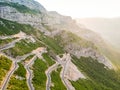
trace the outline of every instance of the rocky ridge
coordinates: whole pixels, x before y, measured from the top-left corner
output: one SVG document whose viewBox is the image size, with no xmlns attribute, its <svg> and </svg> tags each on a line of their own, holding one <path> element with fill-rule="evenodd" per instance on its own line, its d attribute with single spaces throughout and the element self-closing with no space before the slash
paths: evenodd
<svg viewBox="0 0 120 90">
<path fill-rule="evenodd" d="M 46 12 L 46 9 L 39 3 L 33 0 L 1 0 L 0 2 L 6 2 L 4 3 L 8 2 L 6 3 L 12 3 L 10 2 L 15 3 L 29 7 L 30 9 L 34 9 L 35 10 L 36 9 L 42 12 Z"/>
</svg>

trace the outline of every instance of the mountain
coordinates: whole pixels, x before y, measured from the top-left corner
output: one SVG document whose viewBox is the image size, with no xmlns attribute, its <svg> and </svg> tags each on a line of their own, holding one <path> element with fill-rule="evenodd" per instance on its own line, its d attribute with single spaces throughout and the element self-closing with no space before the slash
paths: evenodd
<svg viewBox="0 0 120 90">
<path fill-rule="evenodd" d="M 68 16 L 63 16 L 54 11 L 48 11 L 39 3 L 33 0 L 1 0 L 0 3 L 0 73 L 1 71 L 0 78 L 0 88 L 3 90 L 44 90 L 81 90 L 79 89 L 86 90 L 120 90 L 120 84 L 119 64 L 120 66 L 119 57 L 119 53 L 113 50 L 110 45 L 103 40 L 99 35 L 92 31 L 83 27 L 82 25 L 78 25 L 77 22 Z"/>
<path fill-rule="evenodd" d="M 76 19 L 78 22 L 83 24 L 87 27 L 85 28 L 88 28 L 100 34 L 101 34 L 102 37 L 107 40 L 114 46 L 118 49 L 120 49 L 120 45 L 119 47 L 120 43 L 120 39 L 119 41 L 120 37 L 120 23 L 119 25 L 120 18 L 85 18 L 83 19 Z"/>
</svg>

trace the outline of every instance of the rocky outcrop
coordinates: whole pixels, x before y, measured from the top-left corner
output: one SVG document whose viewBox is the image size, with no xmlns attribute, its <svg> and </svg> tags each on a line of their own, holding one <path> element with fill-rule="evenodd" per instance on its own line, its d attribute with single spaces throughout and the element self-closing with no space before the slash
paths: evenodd
<svg viewBox="0 0 120 90">
<path fill-rule="evenodd" d="M 71 61 L 68 66 L 68 68 L 66 72 L 65 76 L 68 80 L 75 81 L 79 80 L 80 78 L 85 79 L 87 78 L 78 70 L 78 69 Z"/>
<path fill-rule="evenodd" d="M 91 57 L 96 60 L 100 63 L 104 64 L 104 65 L 110 69 L 113 69 L 114 68 L 112 63 L 110 62 L 108 58 L 101 54 L 91 48 L 82 48 L 77 50 L 74 48 L 75 49 L 70 49 L 68 50 L 67 48 L 68 52 L 69 52 L 73 55 L 77 56 L 79 59 L 81 56 L 86 57 Z M 65 46 L 68 47 L 70 46 Z"/>
<path fill-rule="evenodd" d="M 83 57 L 91 57 L 96 60 L 100 63 L 104 64 L 105 66 L 111 69 L 112 69 L 114 68 L 112 63 L 111 63 L 107 57 L 100 52 L 99 51 L 94 43 L 88 41 L 76 36 L 74 36 L 74 34 L 64 31 L 62 32 L 57 33 L 60 35 L 56 35 L 60 38 L 60 45 L 63 45 L 65 51 L 70 53 L 70 54 L 74 55 L 78 58 Z"/>
<path fill-rule="evenodd" d="M 18 3 L 18 4 L 26 6 L 30 8 L 31 9 L 38 10 L 43 13 L 47 12 L 46 11 L 46 9 L 39 3 L 33 0 L 1 0 L 0 2 L 5 2 L 10 3 L 8 2 Z"/>
<path fill-rule="evenodd" d="M 74 21 L 71 17 L 67 16 L 63 16 L 59 14 L 56 12 L 49 12 L 42 18 L 42 22 L 45 26 L 49 27 L 50 30 L 54 31 L 55 30 L 59 30 L 60 31 L 61 30 L 72 31 L 72 32 L 80 29 L 77 25 L 75 19 Z"/>
<path fill-rule="evenodd" d="M 15 8 L 7 6 L 1 6 L 0 9 L 0 18 L 2 18 L 13 21 L 16 21 L 23 24 L 29 24 L 33 26 L 35 26 L 40 25 L 41 19 L 41 15 L 34 15 L 25 13 L 21 13 L 16 10 Z"/>
</svg>

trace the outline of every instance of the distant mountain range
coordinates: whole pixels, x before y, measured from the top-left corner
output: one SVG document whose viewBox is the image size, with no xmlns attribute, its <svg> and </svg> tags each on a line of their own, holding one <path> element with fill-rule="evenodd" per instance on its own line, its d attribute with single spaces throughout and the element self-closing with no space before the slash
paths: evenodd
<svg viewBox="0 0 120 90">
<path fill-rule="evenodd" d="M 120 18 L 85 18 L 83 19 L 76 19 L 77 21 L 78 22 L 84 25 L 85 27 L 90 29 L 100 34 L 101 34 L 102 37 L 107 40 L 115 46 L 115 47 L 120 49 Z"/>
</svg>

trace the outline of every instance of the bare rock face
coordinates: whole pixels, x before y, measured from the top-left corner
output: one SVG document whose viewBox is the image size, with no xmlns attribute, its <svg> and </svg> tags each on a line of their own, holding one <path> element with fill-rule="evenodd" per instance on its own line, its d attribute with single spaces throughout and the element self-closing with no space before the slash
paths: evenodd
<svg viewBox="0 0 120 90">
<path fill-rule="evenodd" d="M 104 64 L 104 65 L 110 69 L 113 69 L 113 65 L 108 59 L 108 58 L 103 55 L 102 55 L 96 51 L 90 48 L 83 48 L 80 50 L 73 50 L 69 51 L 70 53 L 78 57 L 79 59 L 81 56 L 86 57 L 91 57 L 96 60 L 100 63 Z"/>
<path fill-rule="evenodd" d="M 33 0 L 1 0 L 0 2 L 8 2 L 6 3 L 11 2 L 17 3 L 28 7 L 31 9 L 38 10 L 42 12 L 46 12 L 46 9 L 39 3 Z"/>
<path fill-rule="evenodd" d="M 58 31 L 62 30 L 73 31 L 74 28 L 74 30 L 79 28 L 78 27 L 76 24 L 76 21 L 71 18 L 72 17 L 67 16 L 63 16 L 59 14 L 56 12 L 49 12 L 42 18 L 42 22 L 45 26 L 49 27 L 49 29 L 53 31 L 56 30 L 60 30 Z"/>
<path fill-rule="evenodd" d="M 28 13 L 23 13 L 19 11 L 14 7 L 12 7 L 8 5 L 0 5 L 0 18 L 3 18 L 8 20 L 15 21 L 19 23 L 25 24 L 29 24 L 35 27 L 36 28 L 42 30 L 40 29 L 44 27 L 41 26 L 41 19 L 46 12 L 47 12 L 43 6 L 39 3 L 33 0 L 1 0 L 0 3 L 4 3 L 8 4 L 12 3 L 26 6 L 27 7 L 31 10 L 39 11 L 41 13 L 34 13 L 36 14 Z"/>
<path fill-rule="evenodd" d="M 62 44 L 65 50 L 66 51 L 73 55 L 74 55 L 78 58 L 83 57 L 81 56 L 86 57 L 91 57 L 96 60 L 100 63 L 104 64 L 104 65 L 110 69 L 113 69 L 114 67 L 112 63 L 111 63 L 107 57 L 97 50 L 97 48 L 94 43 L 88 42 L 90 41 L 86 41 L 83 39 L 79 39 L 79 37 L 76 37 L 74 38 L 73 34 L 68 35 L 70 34 L 64 34 L 68 32 L 62 32 L 64 33 L 59 36 L 63 35 L 62 36 L 61 38 L 62 42 L 61 40 L 61 46 Z"/>
<path fill-rule="evenodd" d="M 110 69 L 113 69 L 114 68 L 113 65 L 109 60 L 109 59 L 96 50 L 90 47 L 85 47 L 87 48 L 83 47 L 82 47 L 78 44 L 70 43 L 65 45 L 65 50 L 67 51 L 73 55 L 74 55 L 78 58 L 82 57 L 80 56 L 87 57 L 91 57 L 96 60 L 100 63 L 104 64 L 104 65 Z"/>
<path fill-rule="evenodd" d="M 68 68 L 69 68 L 66 72 L 65 77 L 70 80 L 75 81 L 79 80 L 80 78 L 85 79 L 87 78 L 78 70 L 78 68 L 71 62 L 70 61 Z"/>
<path fill-rule="evenodd" d="M 1 6 L 0 9 L 1 14 L 0 12 L 0 18 L 2 18 L 13 21 L 17 21 L 17 22 L 25 24 L 29 24 L 33 26 L 36 25 L 40 25 L 41 17 L 40 15 L 34 15 L 25 13 L 21 13 L 19 12 L 14 8 L 7 6 Z"/>
</svg>

